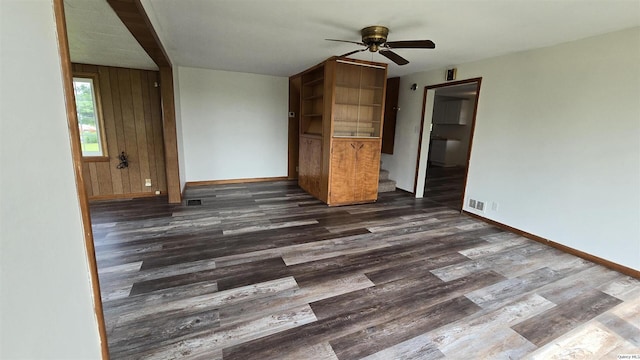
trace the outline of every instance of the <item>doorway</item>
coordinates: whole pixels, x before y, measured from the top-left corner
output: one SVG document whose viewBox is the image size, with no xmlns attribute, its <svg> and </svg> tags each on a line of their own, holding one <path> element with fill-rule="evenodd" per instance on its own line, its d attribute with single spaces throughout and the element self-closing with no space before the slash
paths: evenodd
<svg viewBox="0 0 640 360">
<path fill-rule="evenodd" d="M 418 159 L 415 189 L 416 197 L 423 197 L 447 207 L 457 210 L 462 210 L 472 143 L 473 132 L 481 79 L 471 79 L 469 80 L 426 87 L 423 108 L 423 114 L 421 138 Z"/>
</svg>

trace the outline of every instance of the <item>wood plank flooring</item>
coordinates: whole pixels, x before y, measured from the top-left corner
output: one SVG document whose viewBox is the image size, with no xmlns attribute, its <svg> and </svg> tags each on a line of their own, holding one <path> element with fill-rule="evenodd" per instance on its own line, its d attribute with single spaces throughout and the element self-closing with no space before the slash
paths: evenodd
<svg viewBox="0 0 640 360">
<path fill-rule="evenodd" d="M 424 197 L 442 204 L 453 209 L 461 210 L 462 199 L 465 185 L 466 167 L 441 167 L 430 164 L 427 170 L 427 175 L 425 183 Z"/>
<path fill-rule="evenodd" d="M 194 187 L 187 189 L 186 198 L 202 200 L 198 206 L 168 205 L 165 198 L 94 202 L 91 211 L 111 359 L 426 359 L 615 358 L 619 354 L 640 354 L 640 281 L 483 223 L 428 199 L 417 200 L 400 191 L 381 194 L 378 203 L 330 208 L 303 192 L 294 182 L 280 182 Z"/>
</svg>

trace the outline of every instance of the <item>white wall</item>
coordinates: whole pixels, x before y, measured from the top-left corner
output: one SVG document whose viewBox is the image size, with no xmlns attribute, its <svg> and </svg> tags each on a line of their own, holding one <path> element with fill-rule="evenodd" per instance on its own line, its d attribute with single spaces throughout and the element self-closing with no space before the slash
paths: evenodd
<svg viewBox="0 0 640 360">
<path fill-rule="evenodd" d="M 476 125 L 466 196 L 487 202 L 489 208 L 479 215 L 640 271 L 640 65 L 640 27 L 564 44 L 471 63 L 458 65 L 458 79 L 482 77 Z M 444 69 L 406 76 L 401 79 L 400 106 L 396 136 L 396 152 L 383 160 L 401 189 L 413 190 L 418 135 L 413 130 L 420 120 L 422 93 L 408 91 L 408 85 L 415 82 L 422 86 L 443 82 Z M 491 211 L 491 202 L 498 203 L 498 211 Z"/>
<path fill-rule="evenodd" d="M 64 103 L 62 81 L 52 4 L 51 0 L 1 0 L 0 5 L 0 279 L 0 359 L 100 359 L 100 347 L 82 231 L 79 203 L 76 191 Z"/>
<path fill-rule="evenodd" d="M 288 108 L 288 78 L 242 73 L 179 67 L 179 89 L 184 157 L 185 175 L 187 181 L 198 181 L 287 176 Z"/>
</svg>

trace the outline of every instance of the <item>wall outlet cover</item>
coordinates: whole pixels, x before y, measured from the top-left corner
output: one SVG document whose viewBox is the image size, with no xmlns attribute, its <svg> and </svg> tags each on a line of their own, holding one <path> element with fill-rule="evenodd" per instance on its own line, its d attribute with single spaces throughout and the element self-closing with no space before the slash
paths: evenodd
<svg viewBox="0 0 640 360">
<path fill-rule="evenodd" d="M 469 202 L 469 206 L 472 208 L 476 208 L 476 200 L 472 199 L 470 199 Z"/>
<path fill-rule="evenodd" d="M 480 210 L 481 211 L 485 210 L 484 209 L 484 202 L 478 201 L 477 201 L 476 205 L 476 209 Z"/>
</svg>

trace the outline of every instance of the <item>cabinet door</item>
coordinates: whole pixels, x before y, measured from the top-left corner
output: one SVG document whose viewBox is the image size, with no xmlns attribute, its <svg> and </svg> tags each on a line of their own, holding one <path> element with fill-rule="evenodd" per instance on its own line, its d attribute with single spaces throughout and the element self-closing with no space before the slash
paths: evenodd
<svg viewBox="0 0 640 360">
<path fill-rule="evenodd" d="M 377 197 L 379 174 L 379 167 L 380 141 L 334 140 L 333 150 L 331 156 L 331 167 L 330 204 L 343 204 L 370 201 L 375 201 Z"/>
<path fill-rule="evenodd" d="M 446 104 L 444 118 L 444 124 L 459 124 L 460 119 L 461 101 L 448 101 L 444 103 Z"/>
<path fill-rule="evenodd" d="M 299 186 L 301 187 L 314 196 L 319 196 L 320 191 L 320 187 L 322 155 L 322 144 L 320 139 L 302 137 L 300 142 L 299 165 Z"/>
<path fill-rule="evenodd" d="M 329 204 L 342 204 L 354 201 L 355 193 L 356 179 L 355 175 L 356 167 L 356 151 L 357 141 L 349 140 L 334 140 L 331 155 L 331 177 L 329 189 Z"/>
<path fill-rule="evenodd" d="M 357 64 L 337 63 L 336 68 L 336 80 L 333 113 L 333 137 L 381 137 L 382 113 L 386 74 L 385 68 L 368 67 Z"/>
<path fill-rule="evenodd" d="M 309 144 L 308 139 L 301 137 L 299 140 L 299 152 L 298 175 L 298 185 L 305 190 L 308 191 L 309 185 L 309 156 L 308 152 Z"/>
<path fill-rule="evenodd" d="M 462 125 L 466 124 L 467 111 L 466 111 L 468 100 L 450 100 L 439 102 L 436 104 L 433 115 L 433 123 L 437 124 Z"/>
<path fill-rule="evenodd" d="M 354 201 L 360 202 L 363 201 L 374 201 L 377 199 L 380 161 L 380 141 L 361 141 L 357 143 L 356 148 L 355 188 Z"/>
<path fill-rule="evenodd" d="M 320 196 L 320 187 L 322 167 L 322 140 L 318 138 L 318 139 L 310 139 L 310 190 L 312 194 L 316 194 L 316 196 Z"/>
<path fill-rule="evenodd" d="M 399 77 L 395 77 L 387 79 L 384 112 L 384 117 L 382 139 L 382 153 L 393 154 L 396 122 L 398 107 L 398 103 L 400 79 Z"/>
</svg>

